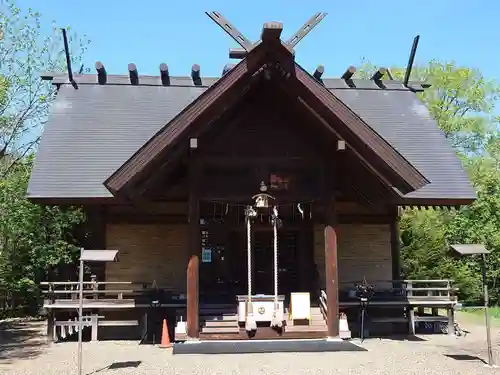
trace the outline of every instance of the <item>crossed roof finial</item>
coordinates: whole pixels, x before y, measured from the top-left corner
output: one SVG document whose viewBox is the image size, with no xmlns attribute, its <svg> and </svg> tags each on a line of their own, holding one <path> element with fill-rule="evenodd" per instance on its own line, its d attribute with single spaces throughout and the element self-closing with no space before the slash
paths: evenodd
<svg viewBox="0 0 500 375">
<path fill-rule="evenodd" d="M 223 16 L 219 12 L 214 11 L 210 12 L 204 12 L 217 24 L 243 48 L 234 48 L 230 49 L 229 54 L 230 58 L 242 59 L 256 46 L 261 42 L 260 40 L 254 43 L 253 43 L 247 38 Z M 326 17 L 327 13 L 318 12 L 311 17 L 293 36 L 283 43 L 286 46 L 292 50 L 304 37 Z"/>
</svg>

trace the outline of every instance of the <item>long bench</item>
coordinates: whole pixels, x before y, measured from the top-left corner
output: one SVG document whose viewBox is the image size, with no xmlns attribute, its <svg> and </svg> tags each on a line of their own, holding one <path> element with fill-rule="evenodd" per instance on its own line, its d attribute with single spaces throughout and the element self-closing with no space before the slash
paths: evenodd
<svg viewBox="0 0 500 375">
<path fill-rule="evenodd" d="M 369 300 L 370 309 L 404 308 L 406 314 L 399 316 L 377 316 L 370 319 L 370 323 L 406 323 L 408 327 L 408 333 L 415 335 L 415 327 L 417 322 L 442 323 L 447 323 L 449 335 L 454 333 L 455 309 L 458 303 L 455 293 L 459 290 L 452 286 L 454 280 L 380 280 L 368 282 L 375 285 L 375 296 Z M 339 308 L 343 310 L 356 307 L 361 304 L 355 295 L 356 291 L 355 285 L 362 283 L 349 282 L 340 287 L 339 293 L 347 296 L 339 301 Z M 327 296 L 323 289 L 320 293 L 320 305 L 325 316 L 327 316 Z M 438 315 L 438 308 L 447 309 L 447 317 Z M 424 308 L 432 308 L 432 315 L 424 315 Z"/>
<path fill-rule="evenodd" d="M 98 327 L 137 327 L 140 323 L 136 320 L 102 320 L 106 317 L 93 314 L 94 315 L 87 315 L 82 317 L 82 328 L 87 327 L 91 327 L 91 341 L 98 341 Z M 54 321 L 52 327 L 53 325 L 52 339 L 57 341 L 57 326 L 62 333 L 70 335 L 79 331 L 79 325 L 78 317 L 73 320 L 64 320 Z"/>
</svg>

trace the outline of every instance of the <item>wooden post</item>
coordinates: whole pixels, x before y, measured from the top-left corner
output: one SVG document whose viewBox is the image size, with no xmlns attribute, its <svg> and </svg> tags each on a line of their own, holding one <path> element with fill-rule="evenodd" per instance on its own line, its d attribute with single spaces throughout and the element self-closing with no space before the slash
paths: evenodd
<svg viewBox="0 0 500 375">
<path fill-rule="evenodd" d="M 98 315 L 96 314 L 92 314 L 90 318 L 91 324 L 91 341 L 97 341 L 98 339 Z"/>
<path fill-rule="evenodd" d="M 328 337 L 333 338 L 339 336 L 339 312 L 338 289 L 338 278 L 337 255 L 337 240 L 335 231 L 332 226 L 327 225 L 324 232 L 325 236 L 325 252 L 326 274 L 327 313 L 327 319 Z"/>
<path fill-rule="evenodd" d="M 391 213 L 390 234 L 391 248 L 392 270 L 392 276 L 393 280 L 401 280 L 401 271 L 400 248 L 400 244 L 399 221 L 399 215 L 398 208 L 399 207 L 395 206 L 391 208 Z"/>
<path fill-rule="evenodd" d="M 188 214 L 189 230 L 189 260 L 187 268 L 187 336 L 189 340 L 195 340 L 199 339 L 199 258 L 201 251 L 200 217 L 199 196 L 200 170 L 198 164 L 192 157 L 189 173 L 189 210 Z"/>
<path fill-rule="evenodd" d="M 55 317 L 55 313 L 53 308 L 49 309 L 47 320 L 47 341 L 50 342 L 54 341 L 54 333 Z"/>
<path fill-rule="evenodd" d="M 309 258 L 311 257 L 309 244 L 310 242 L 310 222 L 306 222 L 301 225 L 301 229 L 299 233 L 298 239 L 299 243 L 298 250 L 298 258 L 299 284 L 300 292 L 311 292 L 310 288 L 312 285 L 310 281 L 312 272 L 311 271 L 311 262 Z M 317 292 L 314 289 L 313 294 Z"/>
</svg>

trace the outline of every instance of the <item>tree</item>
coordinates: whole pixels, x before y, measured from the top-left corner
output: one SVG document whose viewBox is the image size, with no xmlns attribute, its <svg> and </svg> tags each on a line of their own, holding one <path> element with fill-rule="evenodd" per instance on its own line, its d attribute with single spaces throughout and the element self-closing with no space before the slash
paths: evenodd
<svg viewBox="0 0 500 375">
<path fill-rule="evenodd" d="M 62 208 L 55 206 L 43 206 L 33 204 L 26 199 L 26 190 L 32 163 L 32 156 L 21 162 L 16 163 L 9 174 L 9 178 L 0 181 L 0 211 L 8 214 L 0 216 L 0 290 L 8 290 L 15 297 L 32 308 L 36 306 L 38 294 L 38 284 L 47 278 L 49 271 L 62 264 L 70 264 L 74 262 L 79 252 L 76 240 L 73 235 L 76 226 L 83 222 L 84 216 L 82 212 L 75 208 Z"/>
<path fill-rule="evenodd" d="M 496 82 L 485 78 L 478 70 L 458 66 L 453 62 L 445 62 L 431 61 L 428 65 L 413 67 L 413 80 L 425 80 L 433 86 L 418 95 L 456 150 L 478 193 L 478 199 L 473 204 L 458 211 L 406 211 L 401 221 L 402 257 L 406 276 L 412 278 L 450 278 L 455 279 L 460 289 L 461 297 L 467 300 L 476 300 L 480 295 L 480 270 L 476 261 L 472 258 L 454 259 L 448 256 L 450 243 L 484 243 L 492 253 L 489 257 L 488 281 L 492 290 L 492 301 L 500 303 L 500 140 L 498 128 L 498 118 L 493 115 L 493 109 L 499 93 L 499 87 Z M 365 61 L 360 74 L 368 78 L 374 70 L 374 66 Z M 404 75 L 404 69 L 396 67 L 390 70 L 394 77 L 401 80 Z"/>
<path fill-rule="evenodd" d="M 60 32 L 53 22 L 52 33 L 46 37 L 42 37 L 43 24 L 39 13 L 31 9 L 24 13 L 16 6 L 14 1 L 9 0 L 0 3 L 0 190 L 0 292 L 8 291 L 8 299 L 15 303 L 16 299 L 21 299 L 22 303 L 36 308 L 39 282 L 45 279 L 49 270 L 59 265 L 74 263 L 77 253 L 76 241 L 73 236 L 74 228 L 85 220 L 82 212 L 76 208 L 70 207 L 39 206 L 33 204 L 26 199 L 26 190 L 33 160 L 34 152 L 47 117 L 49 107 L 56 94 L 52 86 L 40 79 L 39 73 L 46 71 L 62 71 L 66 69 L 64 50 Z M 72 54 L 72 63 L 79 64 L 88 44 L 87 40 L 78 39 L 73 33 L 70 38 L 70 44 L 77 42 L 78 50 Z"/>
<path fill-rule="evenodd" d="M 0 53 L 0 160 L 4 168 L 2 176 L 18 161 L 33 151 L 39 140 L 42 128 L 46 120 L 49 107 L 55 93 L 50 84 L 41 80 L 38 74 L 48 71 L 62 71 L 66 69 L 65 63 L 64 48 L 61 38 L 61 33 L 54 22 L 52 26 L 52 32 L 48 37 L 43 37 L 41 14 L 29 8 L 27 12 L 22 12 L 13 0 L 6 0 L 0 6 L 0 20 L 1 30 Z M 70 45 L 78 45 L 71 55 L 73 64 L 79 64 L 89 42 L 86 38 L 78 39 L 75 34 L 70 34 Z"/>
</svg>

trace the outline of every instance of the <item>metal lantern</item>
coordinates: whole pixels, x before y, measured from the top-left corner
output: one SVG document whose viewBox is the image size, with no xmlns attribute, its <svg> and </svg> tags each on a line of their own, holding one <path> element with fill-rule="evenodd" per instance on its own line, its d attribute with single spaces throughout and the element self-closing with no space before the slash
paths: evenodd
<svg viewBox="0 0 500 375">
<path fill-rule="evenodd" d="M 269 200 L 271 199 L 275 199 L 274 197 L 266 193 L 267 189 L 267 187 L 263 181 L 262 181 L 260 185 L 260 193 L 253 196 L 252 198 L 254 201 L 254 206 L 257 211 L 262 212 L 267 211 L 269 207 Z"/>
</svg>

